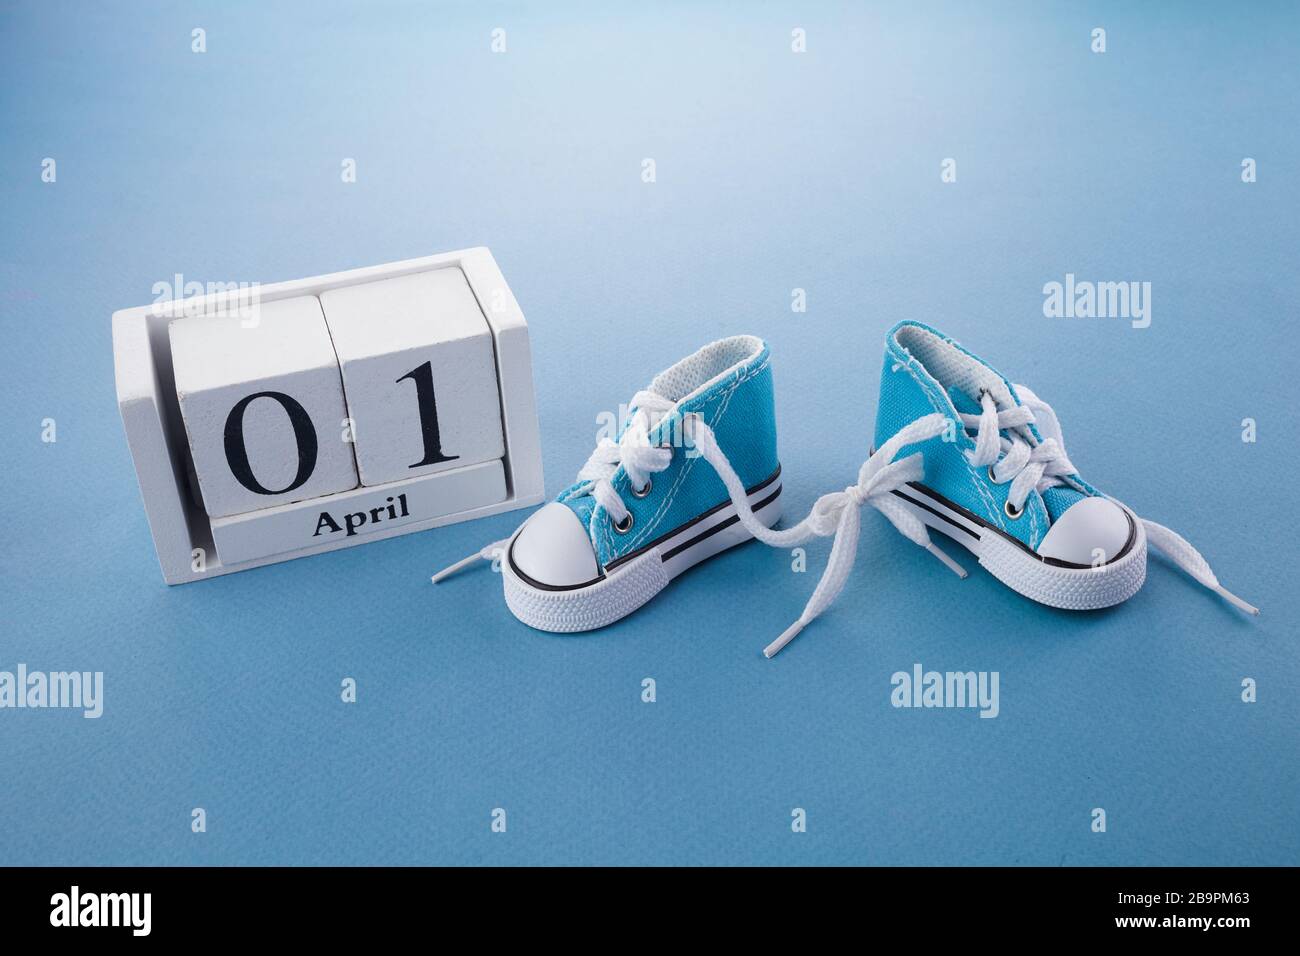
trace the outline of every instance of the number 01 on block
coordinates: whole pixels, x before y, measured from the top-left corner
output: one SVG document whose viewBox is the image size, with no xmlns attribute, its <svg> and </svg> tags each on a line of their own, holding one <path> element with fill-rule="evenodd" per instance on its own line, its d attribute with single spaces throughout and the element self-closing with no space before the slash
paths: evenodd
<svg viewBox="0 0 1300 956">
<path fill-rule="evenodd" d="M 174 584 L 536 504 L 543 492 L 527 325 L 490 252 L 478 249 L 120 311 L 112 316 L 118 400 L 165 581 Z"/>
</svg>

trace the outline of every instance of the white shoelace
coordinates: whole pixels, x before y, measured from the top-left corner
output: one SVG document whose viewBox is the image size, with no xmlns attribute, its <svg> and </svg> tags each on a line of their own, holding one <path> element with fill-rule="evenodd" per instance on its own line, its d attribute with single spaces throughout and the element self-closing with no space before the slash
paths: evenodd
<svg viewBox="0 0 1300 956">
<path fill-rule="evenodd" d="M 905 446 L 938 436 L 947 426 L 948 418 L 936 412 L 917 420 L 896 433 L 861 465 L 856 484 L 818 498 L 807 516 L 793 526 L 779 530 L 768 529 L 755 516 L 749 504 L 745 488 L 716 441 L 712 431 L 697 417 L 693 417 L 692 436 L 696 448 L 722 479 L 742 524 L 754 537 L 776 548 L 794 547 L 815 537 L 834 536 L 831 552 L 822 576 L 799 618 L 762 652 L 768 659 L 774 656 L 832 603 L 842 590 L 854 565 L 860 530 L 860 508 L 867 503 L 879 510 L 903 535 L 927 550 L 961 578 L 967 577 L 964 569 L 931 542 L 926 525 L 901 503 L 891 492 L 923 477 L 923 456 L 918 452 L 896 461 L 893 457 Z"/>
<path fill-rule="evenodd" d="M 807 516 L 791 527 L 775 530 L 759 522 L 749 503 L 746 489 L 706 423 L 696 414 L 684 415 L 694 447 L 722 479 L 742 526 L 757 539 L 776 548 L 791 548 L 817 537 L 833 536 L 832 549 L 821 578 L 799 618 L 762 652 L 771 659 L 834 601 L 847 581 L 855 561 L 860 532 L 860 509 L 868 503 L 879 511 L 907 538 L 928 551 L 962 579 L 967 571 L 931 542 L 927 527 L 891 492 L 924 477 L 923 456 L 918 452 L 896 461 L 894 457 L 903 447 L 942 435 L 950 419 L 937 412 L 913 421 L 890 438 L 862 464 L 855 484 L 818 498 Z M 1066 484 L 1060 477 L 1076 473 L 1066 454 L 1058 419 L 1051 407 L 1023 385 L 1014 386 L 1023 404 L 1000 412 L 988 392 L 981 394 L 981 414 L 959 414 L 963 426 L 976 430 L 975 449 L 967 454 L 972 466 L 990 466 L 995 482 L 1012 481 L 1008 501 L 1013 509 L 1022 509 L 1029 492 Z M 652 392 L 641 391 L 632 400 L 637 410 L 618 442 L 603 437 L 577 477 L 617 525 L 625 521 L 630 513 L 610 481 L 622 466 L 635 489 L 642 488 L 671 462 L 673 449 L 650 444 L 648 432 L 655 426 L 654 416 L 670 412 L 675 404 Z M 1196 580 L 1247 613 L 1258 614 L 1259 610 L 1222 587 L 1203 557 L 1190 543 L 1168 528 L 1140 517 L 1150 543 Z M 434 584 L 477 560 L 495 560 L 510 539 L 502 539 L 433 575 Z M 1039 442 L 1026 426 L 1033 422 L 1043 437 Z"/>
</svg>

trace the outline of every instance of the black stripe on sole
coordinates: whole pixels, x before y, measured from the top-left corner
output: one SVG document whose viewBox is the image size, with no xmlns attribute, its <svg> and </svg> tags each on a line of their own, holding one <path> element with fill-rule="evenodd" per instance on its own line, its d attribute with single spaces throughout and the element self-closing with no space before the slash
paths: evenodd
<svg viewBox="0 0 1300 956">
<path fill-rule="evenodd" d="M 692 519 L 631 552 L 609 562 L 605 567 L 606 572 L 612 571 L 621 565 L 649 551 L 691 527 L 704 521 L 726 508 L 733 505 L 729 498 Z M 772 475 L 750 488 L 746 489 L 746 497 L 751 496 L 774 483 L 782 473 L 779 465 Z"/>
<path fill-rule="evenodd" d="M 513 573 L 526 584 L 539 590 L 554 592 L 579 590 L 593 585 L 605 579 L 607 573 L 650 550 L 687 529 L 708 519 L 733 503 L 729 499 L 722 502 L 636 550 L 609 563 L 597 577 L 581 584 L 561 586 L 550 585 L 537 581 L 521 571 L 513 559 L 513 539 L 507 551 L 506 558 Z M 746 491 L 746 495 L 750 496 L 773 484 L 780 477 L 781 469 L 779 465 L 770 476 Z M 781 493 L 779 487 L 774 494 L 752 509 L 758 511 Z M 687 543 L 693 543 L 721 529 L 722 524 Z M 676 554 L 679 548 L 674 548 L 672 553 Z"/>
<path fill-rule="evenodd" d="M 972 537 L 977 541 L 980 540 L 980 536 L 968 528 L 932 507 L 898 490 L 894 490 L 893 494 L 924 510 Z"/>
<path fill-rule="evenodd" d="M 732 516 L 685 542 L 676 546 L 662 555 L 661 561 L 665 563 L 675 556 L 727 528 L 738 523 L 740 519 L 738 514 Z M 778 488 L 772 494 L 758 504 L 751 506 L 751 510 L 756 513 L 777 499 L 781 493 L 782 488 Z"/>
<path fill-rule="evenodd" d="M 1042 563 L 1068 569 L 1091 569 L 1095 567 L 1104 567 L 1122 559 L 1130 552 L 1136 541 L 1136 526 L 1131 515 L 1124 509 L 1129 531 L 1127 541 L 1119 553 L 1101 565 L 1082 564 L 1044 556 L 1035 552 L 1025 543 L 933 490 L 917 482 L 908 482 L 908 487 L 967 519 L 981 528 L 996 533 L 1019 548 L 1027 555 Z M 925 508 L 955 525 L 956 523 L 930 508 Z M 894 493 L 904 498 L 908 497 L 895 490 Z M 918 502 L 912 503 L 925 507 Z M 968 528 L 963 530 L 970 534 Z M 978 540 L 980 536 L 972 535 Z"/>
</svg>

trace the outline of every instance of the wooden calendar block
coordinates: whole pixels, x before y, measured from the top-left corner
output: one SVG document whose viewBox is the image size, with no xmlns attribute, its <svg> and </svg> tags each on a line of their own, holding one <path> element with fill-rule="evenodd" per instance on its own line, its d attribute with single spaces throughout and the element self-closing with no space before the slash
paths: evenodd
<svg viewBox="0 0 1300 956">
<path fill-rule="evenodd" d="M 232 314 L 196 315 L 172 320 L 169 331 L 177 397 L 203 505 L 209 517 L 223 517 L 356 488 L 358 480 L 351 444 L 345 438 L 345 404 L 338 366 L 320 304 L 316 296 L 302 296 L 261 304 L 248 315 Z"/>
<path fill-rule="evenodd" d="M 321 303 L 340 366 L 361 484 L 372 486 L 501 458 L 504 450 L 500 405 L 491 330 L 460 268 L 451 267 L 323 292 Z"/>
<path fill-rule="evenodd" d="M 186 301 L 182 319 L 169 302 L 119 311 L 112 318 L 118 403 L 164 579 L 169 584 L 184 583 L 541 503 L 543 485 L 527 323 L 495 261 L 487 249 L 478 248 L 259 287 L 253 312 L 223 315 L 222 292 Z"/>
</svg>

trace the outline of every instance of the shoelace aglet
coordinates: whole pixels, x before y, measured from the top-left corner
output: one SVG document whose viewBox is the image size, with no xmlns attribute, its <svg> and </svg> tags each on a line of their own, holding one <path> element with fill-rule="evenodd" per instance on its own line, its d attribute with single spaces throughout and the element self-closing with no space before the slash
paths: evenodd
<svg viewBox="0 0 1300 956">
<path fill-rule="evenodd" d="M 940 549 L 932 542 L 924 546 L 926 550 L 937 558 L 948 568 L 956 574 L 959 578 L 964 579 L 968 577 L 968 573 L 961 565 Z"/>
<path fill-rule="evenodd" d="M 1219 595 L 1241 610 L 1247 613 L 1258 616 L 1260 612 L 1258 608 L 1233 594 L 1220 585 L 1217 584 L 1212 587 Z"/>
<path fill-rule="evenodd" d="M 431 578 L 431 582 L 435 584 L 478 561 L 482 559 L 479 552 L 474 553 L 435 573 Z"/>
<path fill-rule="evenodd" d="M 764 648 L 763 652 L 764 658 L 771 659 L 802 631 L 805 625 L 801 618 L 795 622 L 774 641 Z"/>
<path fill-rule="evenodd" d="M 475 553 L 447 567 L 433 575 L 431 579 L 432 583 L 436 584 L 447 577 L 471 565 L 478 560 L 490 561 L 495 559 L 496 554 L 508 543 L 509 539 L 493 542 Z"/>
</svg>

